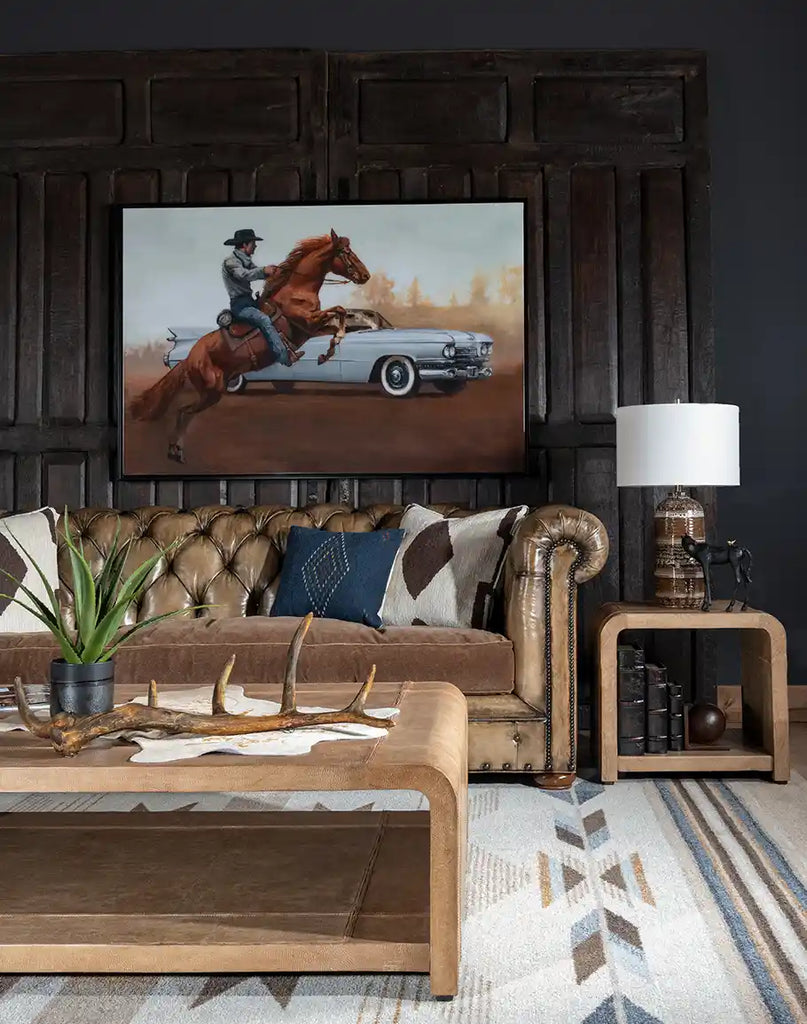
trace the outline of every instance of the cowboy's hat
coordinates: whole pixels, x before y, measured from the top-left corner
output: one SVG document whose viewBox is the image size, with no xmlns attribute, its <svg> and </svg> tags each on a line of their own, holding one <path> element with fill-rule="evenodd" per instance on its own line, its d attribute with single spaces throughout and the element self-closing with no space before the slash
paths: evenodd
<svg viewBox="0 0 807 1024">
<path fill-rule="evenodd" d="M 262 241 L 263 239 L 255 234 L 254 229 L 240 229 L 236 230 L 233 237 L 223 242 L 227 246 L 239 246 L 247 242 L 254 241 Z"/>
</svg>

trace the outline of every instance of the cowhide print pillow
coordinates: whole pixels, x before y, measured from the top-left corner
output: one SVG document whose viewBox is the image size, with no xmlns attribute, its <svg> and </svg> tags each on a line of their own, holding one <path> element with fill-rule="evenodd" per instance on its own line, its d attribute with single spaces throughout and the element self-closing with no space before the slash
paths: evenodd
<svg viewBox="0 0 807 1024">
<path fill-rule="evenodd" d="M 0 600 L 0 634 L 16 633 L 47 632 L 47 627 L 37 618 L 10 598 L 17 598 L 31 605 L 30 599 L 19 586 L 20 582 L 50 608 L 50 601 L 44 583 L 31 562 L 33 558 L 55 593 L 58 589 L 57 544 L 56 534 L 57 512 L 52 508 L 47 507 L 31 512 L 0 516 Z"/>
<path fill-rule="evenodd" d="M 404 511 L 400 525 L 404 532 L 404 537 L 395 559 L 381 614 L 384 625 L 417 625 L 488 628 L 497 586 L 514 528 L 528 511 L 526 506 L 482 512 L 462 518 L 445 518 L 436 512 L 418 505 L 411 505 Z"/>
</svg>

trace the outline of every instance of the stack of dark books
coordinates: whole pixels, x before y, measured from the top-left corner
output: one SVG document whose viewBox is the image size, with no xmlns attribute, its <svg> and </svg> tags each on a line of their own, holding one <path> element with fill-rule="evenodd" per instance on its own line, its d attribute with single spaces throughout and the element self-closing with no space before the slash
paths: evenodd
<svg viewBox="0 0 807 1024">
<path fill-rule="evenodd" d="M 668 730 L 668 711 L 667 670 L 665 666 L 647 663 L 645 669 L 646 709 L 646 720 L 647 726 L 645 748 L 645 753 L 666 753 L 668 749 L 669 728 Z"/>
<path fill-rule="evenodd" d="M 684 751 L 684 723 L 683 690 L 682 684 L 669 682 L 668 687 L 669 749 L 671 751 Z"/>
<path fill-rule="evenodd" d="M 618 676 L 618 753 L 622 755 L 641 754 L 645 753 L 646 727 L 645 674 L 644 650 L 637 645 L 618 645 L 617 654 Z"/>
<path fill-rule="evenodd" d="M 660 754 L 684 749 L 683 714 L 683 687 L 668 680 L 666 666 L 646 662 L 643 649 L 637 644 L 625 644 L 618 647 L 618 751 L 619 755 Z"/>
</svg>

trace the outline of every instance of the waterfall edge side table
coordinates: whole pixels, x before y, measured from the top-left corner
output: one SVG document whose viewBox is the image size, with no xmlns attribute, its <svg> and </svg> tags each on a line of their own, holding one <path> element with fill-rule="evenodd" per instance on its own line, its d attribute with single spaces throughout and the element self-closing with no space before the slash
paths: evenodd
<svg viewBox="0 0 807 1024">
<path fill-rule="evenodd" d="M 781 623 L 771 615 L 754 609 L 726 612 L 726 602 L 715 602 L 710 611 L 667 608 L 650 604 L 611 603 L 602 606 L 597 625 L 599 766 L 601 782 L 615 783 L 621 773 L 723 772 L 769 772 L 774 782 L 787 782 L 789 778 L 789 752 L 786 633 Z M 732 629 L 741 631 L 743 730 L 726 730 L 719 749 L 704 747 L 660 754 L 620 755 L 618 749 L 617 701 L 617 646 L 622 630 L 661 630 L 665 629 Z"/>
</svg>

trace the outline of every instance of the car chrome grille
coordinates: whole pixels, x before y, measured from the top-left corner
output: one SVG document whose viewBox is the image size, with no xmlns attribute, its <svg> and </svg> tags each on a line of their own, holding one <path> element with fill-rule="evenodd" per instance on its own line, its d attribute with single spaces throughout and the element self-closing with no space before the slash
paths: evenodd
<svg viewBox="0 0 807 1024">
<path fill-rule="evenodd" d="M 429 369 L 433 370 L 481 368 L 486 364 L 486 360 L 482 359 L 456 359 L 450 360 L 445 359 L 439 360 L 418 360 L 418 367 L 425 370 Z"/>
</svg>

